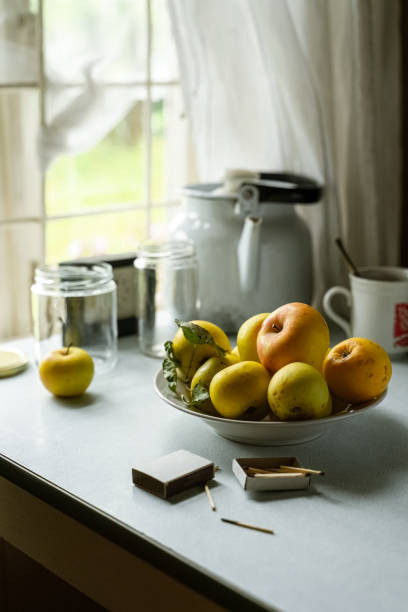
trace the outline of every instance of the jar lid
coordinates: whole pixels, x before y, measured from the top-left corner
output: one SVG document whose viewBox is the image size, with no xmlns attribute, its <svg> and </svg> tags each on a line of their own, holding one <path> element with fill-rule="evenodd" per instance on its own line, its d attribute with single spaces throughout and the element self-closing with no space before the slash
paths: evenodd
<svg viewBox="0 0 408 612">
<path fill-rule="evenodd" d="M 140 244 L 136 252 L 138 258 L 159 259 L 181 259 L 195 256 L 196 250 L 193 241 L 189 240 L 178 240 L 158 241 L 150 240 L 152 241 L 147 241 Z"/>
<path fill-rule="evenodd" d="M 12 376 L 22 371 L 26 368 L 28 363 L 28 359 L 24 353 L 17 349 L 11 348 L 9 349 L 0 349 L 0 377 L 5 377 Z"/>
</svg>

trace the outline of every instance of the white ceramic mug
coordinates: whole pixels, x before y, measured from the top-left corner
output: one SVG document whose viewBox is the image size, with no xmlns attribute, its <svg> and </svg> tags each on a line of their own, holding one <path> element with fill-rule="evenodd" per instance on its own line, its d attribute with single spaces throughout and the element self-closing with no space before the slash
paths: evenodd
<svg viewBox="0 0 408 612">
<path fill-rule="evenodd" d="M 325 313 L 345 331 L 348 337 L 356 336 L 370 339 L 378 343 L 391 355 L 397 355 L 408 351 L 408 268 L 385 266 L 360 268 L 361 277 L 350 272 L 349 276 L 351 290 L 338 286 L 333 287 L 326 292 L 323 299 L 323 306 Z M 335 312 L 332 306 L 332 299 L 337 294 L 344 295 L 351 310 L 351 320 L 348 321 Z"/>
</svg>

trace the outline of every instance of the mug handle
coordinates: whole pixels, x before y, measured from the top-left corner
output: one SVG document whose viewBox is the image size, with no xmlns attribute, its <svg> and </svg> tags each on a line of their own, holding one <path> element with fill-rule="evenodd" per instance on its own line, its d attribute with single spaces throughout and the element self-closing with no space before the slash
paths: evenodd
<svg viewBox="0 0 408 612">
<path fill-rule="evenodd" d="M 345 296 L 348 306 L 351 306 L 351 292 L 346 288 L 339 286 L 334 286 L 328 290 L 325 294 L 323 298 L 323 306 L 324 310 L 329 317 L 342 328 L 349 337 L 352 335 L 350 322 L 345 319 L 336 313 L 333 309 L 331 305 L 332 298 L 337 294 L 340 294 Z"/>
</svg>

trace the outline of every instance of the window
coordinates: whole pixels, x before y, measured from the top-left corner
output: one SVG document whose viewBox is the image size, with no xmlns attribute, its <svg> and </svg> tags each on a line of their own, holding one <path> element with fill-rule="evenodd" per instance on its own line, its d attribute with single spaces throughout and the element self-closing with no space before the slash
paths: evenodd
<svg viewBox="0 0 408 612">
<path fill-rule="evenodd" d="M 0 306 L 0 339 L 30 334 L 30 289 L 34 268 L 41 262 L 53 263 L 82 256 L 133 251 L 141 238 L 163 236 L 180 200 L 180 188 L 195 177 L 190 151 L 187 121 L 184 115 L 178 69 L 165 0 L 0 0 L 0 278 L 3 288 Z M 78 117 L 70 111 L 79 99 L 80 112 Z M 96 90 L 97 94 L 88 104 L 87 96 Z"/>
<path fill-rule="evenodd" d="M 24 182 L 8 192 L 9 212 L 0 221 L 0 231 L 5 229 L 23 243 L 29 234 L 41 243 L 42 258 L 49 263 L 89 255 L 133 251 L 140 238 L 165 236 L 167 223 L 179 201 L 180 187 L 189 180 L 188 132 L 184 115 L 176 58 L 165 0 L 27 0 L 19 3 L 19 15 L 2 34 L 5 40 L 13 38 L 32 54 L 32 70 L 19 73 L 18 56 L 14 53 L 16 64 L 5 77 L 0 63 L 0 96 L 9 103 L 0 107 L 0 120 L 6 132 L 15 128 L 15 133 L 6 133 L 0 146 L 9 152 L 11 173 L 24 175 Z M 77 64 L 79 56 L 88 54 L 100 72 L 98 87 L 114 99 L 126 92 L 130 101 L 126 113 L 99 138 L 88 151 L 58 155 L 44 173 L 37 170 L 36 133 L 40 125 L 50 132 L 57 109 L 53 101 L 54 93 L 58 94 L 58 101 L 75 97 L 83 84 Z M 0 9 L 12 5 L 14 0 L 0 0 Z M 97 52 L 109 50 L 101 63 Z M 52 88 L 48 81 L 52 74 Z"/>
</svg>

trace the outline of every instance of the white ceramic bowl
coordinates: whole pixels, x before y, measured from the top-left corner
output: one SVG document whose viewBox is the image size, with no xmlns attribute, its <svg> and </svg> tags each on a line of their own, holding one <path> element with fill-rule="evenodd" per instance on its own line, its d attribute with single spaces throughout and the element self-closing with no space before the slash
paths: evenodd
<svg viewBox="0 0 408 612">
<path fill-rule="evenodd" d="M 155 389 L 161 399 L 180 411 L 200 419 L 209 427 L 222 437 L 238 442 L 255 445 L 270 446 L 276 446 L 291 445 L 310 441 L 321 436 L 342 420 L 354 417 L 379 404 L 384 398 L 387 392 L 368 402 L 362 404 L 337 406 L 337 411 L 329 417 L 315 420 L 297 421 L 281 421 L 275 420 L 247 421 L 235 419 L 231 419 L 203 414 L 189 409 L 184 402 L 169 390 L 168 385 L 160 369 L 155 378 Z"/>
</svg>

